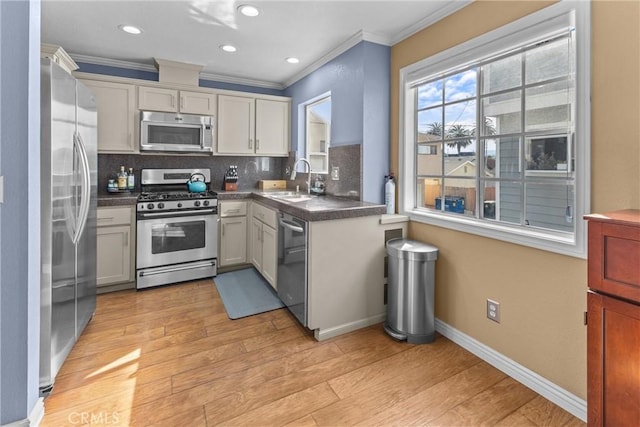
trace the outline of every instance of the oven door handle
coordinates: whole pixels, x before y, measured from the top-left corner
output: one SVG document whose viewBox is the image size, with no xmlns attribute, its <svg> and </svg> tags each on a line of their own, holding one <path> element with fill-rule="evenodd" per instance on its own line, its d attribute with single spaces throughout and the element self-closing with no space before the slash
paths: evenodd
<svg viewBox="0 0 640 427">
<path fill-rule="evenodd" d="M 174 266 L 162 267 L 147 271 L 139 271 L 139 277 L 156 275 L 161 274 L 178 271 L 187 270 L 198 268 L 213 266 L 215 265 L 215 261 L 206 261 L 208 262 L 196 263 L 191 263 L 188 265 Z"/>
<path fill-rule="evenodd" d="M 170 218 L 176 218 L 184 216 L 190 216 L 208 214 L 213 214 L 217 212 L 213 209 L 205 209 L 201 210 L 190 211 L 174 212 L 160 212 L 146 213 L 138 212 L 138 219 L 153 218 L 159 218 L 163 217 Z"/>
</svg>

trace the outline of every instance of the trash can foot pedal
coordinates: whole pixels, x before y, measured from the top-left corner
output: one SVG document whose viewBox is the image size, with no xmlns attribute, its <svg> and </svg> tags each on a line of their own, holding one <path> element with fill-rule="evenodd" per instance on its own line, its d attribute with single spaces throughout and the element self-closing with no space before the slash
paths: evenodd
<svg viewBox="0 0 640 427">
<path fill-rule="evenodd" d="M 386 321 L 383 325 L 385 332 L 393 338 L 397 340 L 403 341 L 407 340 L 407 335 L 405 334 L 400 333 L 394 330 L 389 326 L 387 322 Z"/>
</svg>

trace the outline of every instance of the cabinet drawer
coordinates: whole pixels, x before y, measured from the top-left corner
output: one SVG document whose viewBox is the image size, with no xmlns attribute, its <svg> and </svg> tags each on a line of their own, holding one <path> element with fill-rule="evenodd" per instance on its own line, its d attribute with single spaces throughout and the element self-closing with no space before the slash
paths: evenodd
<svg viewBox="0 0 640 427">
<path fill-rule="evenodd" d="M 220 203 L 219 215 L 220 217 L 241 216 L 246 216 L 247 212 L 247 201 L 225 201 Z"/>
<path fill-rule="evenodd" d="M 277 230 L 277 212 L 260 204 L 254 203 L 252 208 L 253 210 L 253 217 L 257 218 L 264 223 Z"/>
<path fill-rule="evenodd" d="M 127 225 L 131 224 L 132 220 L 132 211 L 130 207 L 102 207 L 97 209 L 97 226 L 99 227 L 103 226 L 122 225 Z"/>
</svg>

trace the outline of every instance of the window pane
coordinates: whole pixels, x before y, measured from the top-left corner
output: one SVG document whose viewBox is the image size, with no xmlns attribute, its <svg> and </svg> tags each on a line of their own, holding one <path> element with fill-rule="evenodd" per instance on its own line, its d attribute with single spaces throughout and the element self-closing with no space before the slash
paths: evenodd
<svg viewBox="0 0 640 427">
<path fill-rule="evenodd" d="M 476 97 L 477 92 L 476 88 L 477 84 L 477 73 L 476 69 L 471 69 L 446 78 L 445 83 L 445 103 L 457 101 Z"/>
<path fill-rule="evenodd" d="M 496 219 L 502 222 L 519 225 L 521 222 L 520 218 L 522 193 L 522 185 L 518 182 L 500 181 L 497 185 L 495 190 L 496 210 Z"/>
<path fill-rule="evenodd" d="M 482 197 L 481 202 L 482 209 L 480 213 L 480 216 L 485 219 L 496 220 L 496 188 L 500 183 L 493 181 L 485 181 L 480 185 L 482 185 L 482 189 L 481 193 Z"/>
<path fill-rule="evenodd" d="M 512 88 L 521 85 L 522 81 L 521 53 L 488 64 L 483 67 L 483 84 L 482 93 L 484 94 Z"/>
<path fill-rule="evenodd" d="M 435 209 L 436 199 L 441 197 L 441 188 L 442 180 L 437 178 L 417 178 L 416 195 L 416 206 L 420 208 L 426 207 L 427 208 Z"/>
<path fill-rule="evenodd" d="M 418 112 L 418 133 L 417 138 L 419 142 L 422 142 L 434 140 L 440 140 L 442 136 L 442 106 L 421 111 Z"/>
<path fill-rule="evenodd" d="M 567 185 L 564 182 L 560 183 L 530 183 L 525 185 L 526 191 L 525 207 L 526 211 L 525 220 L 525 224 L 531 226 L 569 232 L 573 232 L 574 226 L 572 217 L 574 194 L 573 185 Z"/>
<path fill-rule="evenodd" d="M 527 89 L 525 95 L 525 125 L 527 131 L 540 130 L 544 130 L 556 128 L 568 128 L 571 122 L 570 109 L 570 105 L 573 100 L 573 89 L 569 87 L 573 82 L 560 81 Z"/>
<path fill-rule="evenodd" d="M 484 171 L 481 171 L 481 178 L 498 178 L 519 179 L 521 174 L 520 171 L 520 139 L 517 137 L 508 137 L 502 138 L 488 139 L 484 141 Z"/>
<path fill-rule="evenodd" d="M 525 143 L 526 170 L 569 172 L 567 162 L 567 136 L 549 136 L 547 137 L 526 138 Z"/>
<path fill-rule="evenodd" d="M 469 140 L 469 144 L 474 134 L 476 126 L 476 100 L 470 100 L 464 102 L 448 105 L 445 106 L 445 136 L 447 139 L 454 138 L 463 138 Z"/>
<path fill-rule="evenodd" d="M 418 109 L 421 109 L 437 105 L 441 105 L 443 101 L 443 86 L 442 79 L 434 82 L 428 83 L 424 85 L 418 86 L 417 91 L 418 98 L 417 101 Z"/>
<path fill-rule="evenodd" d="M 445 188 L 445 199 L 443 208 L 441 198 L 436 200 L 436 208 L 448 212 L 463 214 L 469 216 L 475 216 L 476 188 L 476 179 L 452 178 L 445 178 L 444 182 Z"/>
<path fill-rule="evenodd" d="M 448 176 L 476 178 L 476 156 L 474 155 L 469 156 L 464 155 L 460 156 L 445 156 L 445 175 Z"/>
<path fill-rule="evenodd" d="M 564 76 L 568 74 L 570 70 L 569 62 L 571 45 L 570 40 L 566 38 L 542 45 L 539 47 L 526 52 L 525 61 L 525 67 L 526 83 L 528 84 L 550 79 Z"/>
<path fill-rule="evenodd" d="M 442 143 L 434 143 L 430 144 L 419 144 L 417 147 L 417 174 L 422 176 L 427 175 L 442 175 Z"/>
<path fill-rule="evenodd" d="M 485 126 L 481 128 L 481 135 L 487 135 L 516 133 L 521 131 L 521 91 L 520 90 L 483 98 L 482 103 L 482 115 L 484 119 Z"/>
</svg>

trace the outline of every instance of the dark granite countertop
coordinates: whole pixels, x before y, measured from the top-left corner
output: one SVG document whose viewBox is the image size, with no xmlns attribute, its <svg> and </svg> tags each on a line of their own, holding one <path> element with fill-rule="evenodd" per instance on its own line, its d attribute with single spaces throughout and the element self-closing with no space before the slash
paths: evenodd
<svg viewBox="0 0 640 427">
<path fill-rule="evenodd" d="M 219 192 L 218 195 L 219 200 L 229 200 L 246 198 L 250 198 L 280 211 L 308 221 L 320 221 L 376 215 L 381 215 L 385 213 L 386 209 L 385 205 L 381 205 L 344 198 L 331 196 L 311 196 L 309 200 L 295 201 L 289 201 L 272 197 L 268 191 L 249 191 L 245 192 Z"/>
<path fill-rule="evenodd" d="M 98 194 L 97 201 L 97 207 L 118 206 L 135 206 L 139 193 L 137 192 L 131 192 L 129 193 Z"/>
<path fill-rule="evenodd" d="M 346 198 L 330 196 L 311 196 L 310 200 L 296 201 L 290 201 L 273 198 L 268 191 L 248 190 L 244 191 L 218 191 L 218 200 L 252 199 L 278 210 L 308 221 L 320 221 L 385 214 L 386 210 L 385 206 Z M 117 206 L 135 206 L 139 193 L 133 192 L 131 193 L 99 194 L 97 199 L 98 207 Z"/>
</svg>

